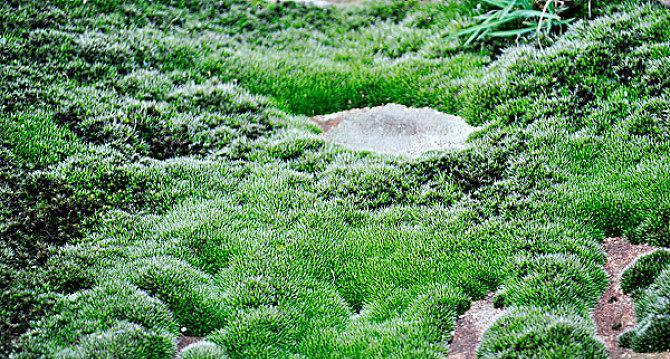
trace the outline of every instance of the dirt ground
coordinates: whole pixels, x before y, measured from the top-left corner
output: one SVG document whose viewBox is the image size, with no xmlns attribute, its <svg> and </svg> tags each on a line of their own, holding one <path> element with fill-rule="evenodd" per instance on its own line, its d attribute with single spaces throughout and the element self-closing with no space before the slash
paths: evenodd
<svg viewBox="0 0 670 359">
<path fill-rule="evenodd" d="M 596 325 L 598 335 L 605 343 L 613 359 L 626 358 L 648 358 L 650 357 L 632 353 L 629 349 L 619 347 L 617 337 L 626 330 L 636 326 L 632 299 L 623 294 L 620 285 L 621 273 L 640 256 L 651 252 L 655 249 L 647 245 L 634 245 L 622 238 L 607 238 L 603 244 L 603 249 L 607 254 L 607 261 L 605 268 L 610 278 L 610 285 L 601 298 L 594 311 L 593 318 Z"/>
<path fill-rule="evenodd" d="M 191 344 L 196 343 L 202 340 L 204 338 L 198 337 L 181 335 L 178 339 L 177 346 L 177 353 L 181 352 L 184 348 Z"/>
<path fill-rule="evenodd" d="M 475 359 L 477 348 L 481 340 L 481 337 L 486 330 L 504 313 L 503 309 L 494 308 L 493 303 L 493 292 L 484 299 L 474 302 L 469 310 L 457 320 L 455 332 L 449 347 L 448 359 Z"/>
</svg>

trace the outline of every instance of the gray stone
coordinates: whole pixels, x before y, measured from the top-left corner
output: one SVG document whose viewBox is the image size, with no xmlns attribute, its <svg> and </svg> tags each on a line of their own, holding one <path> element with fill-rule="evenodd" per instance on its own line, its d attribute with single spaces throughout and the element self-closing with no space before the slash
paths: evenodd
<svg viewBox="0 0 670 359">
<path fill-rule="evenodd" d="M 359 150 L 414 157 L 428 151 L 441 150 L 457 150 L 465 148 L 467 137 L 478 129 L 468 124 L 460 117 L 443 113 L 429 108 L 413 108 L 395 104 L 386 105 L 370 108 L 356 109 L 320 116 L 316 116 L 311 119 L 325 131 L 323 135 L 326 140 L 343 146 L 353 150 Z"/>
<path fill-rule="evenodd" d="M 357 4 L 363 2 L 360 0 L 268 0 L 271 2 L 282 2 L 291 1 L 306 5 L 311 5 L 319 7 L 326 7 L 334 5 L 352 5 Z"/>
</svg>

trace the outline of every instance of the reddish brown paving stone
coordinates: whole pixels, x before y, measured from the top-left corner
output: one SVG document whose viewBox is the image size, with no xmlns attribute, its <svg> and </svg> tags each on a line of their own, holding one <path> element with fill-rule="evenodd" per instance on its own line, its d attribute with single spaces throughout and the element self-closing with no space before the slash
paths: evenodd
<svg viewBox="0 0 670 359">
<path fill-rule="evenodd" d="M 622 238 L 609 238 L 604 241 L 602 246 L 607 255 L 607 261 L 605 269 L 610 279 L 610 284 L 598 303 L 593 314 L 593 318 L 596 325 L 598 337 L 603 340 L 613 359 L 625 358 L 643 358 L 642 354 L 632 353 L 629 349 L 621 348 L 618 344 L 618 336 L 626 330 L 636 326 L 632 299 L 623 294 L 620 285 L 621 273 L 640 256 L 654 251 L 653 247 L 646 245 L 634 245 Z M 659 355 L 667 355 L 663 353 Z"/>
<path fill-rule="evenodd" d="M 476 351 L 482 336 L 485 331 L 504 313 L 504 309 L 494 308 L 493 301 L 494 294 L 492 292 L 484 299 L 474 302 L 466 313 L 458 318 L 454 334 L 451 342 L 449 346 L 448 359 L 472 359 L 476 358 Z"/>
</svg>

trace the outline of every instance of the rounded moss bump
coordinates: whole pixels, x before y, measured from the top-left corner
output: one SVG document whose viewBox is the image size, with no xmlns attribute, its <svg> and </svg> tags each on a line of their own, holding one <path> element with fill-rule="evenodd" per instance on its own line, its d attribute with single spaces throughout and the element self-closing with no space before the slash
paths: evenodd
<svg viewBox="0 0 670 359">
<path fill-rule="evenodd" d="M 418 318 L 426 321 L 443 331 L 449 331 L 453 325 L 454 319 L 465 312 L 468 308 L 470 304 L 471 298 L 464 294 L 462 290 L 448 286 L 438 285 L 431 288 L 423 294 L 418 296 L 412 303 L 404 313 L 407 318 Z"/>
<path fill-rule="evenodd" d="M 296 329 L 289 320 L 288 316 L 283 312 L 272 306 L 263 306 L 252 310 L 239 311 L 225 328 L 216 331 L 207 337 L 210 341 L 225 347 L 230 352 L 239 354 L 243 357 L 285 357 L 288 353 L 287 347 L 295 340 Z"/>
<path fill-rule="evenodd" d="M 177 358 L 180 359 L 223 359 L 229 357 L 223 348 L 211 342 L 207 341 L 201 341 L 189 345 L 182 350 L 179 354 Z"/>
<path fill-rule="evenodd" d="M 624 271 L 621 277 L 621 287 L 624 293 L 635 297 L 639 295 L 652 284 L 663 270 L 670 267 L 670 251 L 666 250 L 659 250 L 641 257 L 631 266 Z"/>
<path fill-rule="evenodd" d="M 617 339 L 620 346 L 624 348 L 631 348 L 633 338 L 635 337 L 635 333 L 634 330 L 627 330 L 623 332 L 623 333 L 619 335 L 618 339 Z"/>
<path fill-rule="evenodd" d="M 643 243 L 647 243 L 652 245 L 666 247 L 670 246 L 670 201 L 667 200 L 656 203 L 656 211 L 645 218 L 635 227 L 625 234 L 630 237 L 632 242 Z"/>
<path fill-rule="evenodd" d="M 189 335 L 204 335 L 223 326 L 229 314 L 229 308 L 221 303 L 222 293 L 209 275 L 193 267 L 186 261 L 169 256 L 157 256 L 136 260 L 132 271 L 122 265 L 108 274 L 113 277 L 127 279 L 135 285 L 156 297 L 169 307 L 177 322 L 189 329 Z"/>
<path fill-rule="evenodd" d="M 595 338 L 595 330 L 588 320 L 578 315 L 572 314 L 569 309 L 557 310 L 535 307 L 511 308 L 508 313 L 502 316 L 484 335 L 477 352 L 478 357 L 483 359 L 507 357 L 524 358 L 608 358 L 608 354 L 604 344 Z"/>
<path fill-rule="evenodd" d="M 51 312 L 33 325 L 33 329 L 21 337 L 23 349 L 32 357 L 58 357 L 57 353 L 80 353 L 82 358 L 97 357 L 86 353 L 109 354 L 103 357 L 155 357 L 145 353 L 156 353 L 156 358 L 168 357 L 174 354 L 174 341 L 178 331 L 171 312 L 162 302 L 135 287 L 119 281 L 111 281 L 92 289 L 80 291 L 70 295 L 58 297 Z"/>
<path fill-rule="evenodd" d="M 607 277 L 604 271 L 594 264 L 585 262 L 575 255 L 567 254 L 546 254 L 538 256 L 530 256 L 524 255 L 518 256 L 511 265 L 511 269 L 514 274 L 500 290 L 495 299 L 496 306 L 523 306 L 527 305 L 547 307 L 572 306 L 584 314 L 588 313 L 595 304 L 600 294 L 607 284 Z"/>
<path fill-rule="evenodd" d="M 154 358 L 156 359 L 170 357 L 174 355 L 174 336 L 169 333 L 157 331 L 149 330 L 133 323 L 121 322 L 105 331 L 93 333 L 85 336 L 75 348 L 68 348 L 55 355 L 59 358 L 87 358 L 94 359 L 117 358 Z"/>
<path fill-rule="evenodd" d="M 639 298 L 636 298 L 635 313 L 639 321 L 637 325 L 631 332 L 626 334 L 620 341 L 630 346 L 630 348 L 637 352 L 657 352 L 670 350 L 670 319 L 670 269 L 666 269 L 660 273 L 652 285 L 641 294 Z"/>
<path fill-rule="evenodd" d="M 670 315 L 658 315 L 654 314 L 645 318 L 637 325 L 633 335 L 631 335 L 629 342 L 631 348 L 636 352 L 658 352 L 670 350 L 670 334 L 667 329 L 670 328 Z"/>
</svg>

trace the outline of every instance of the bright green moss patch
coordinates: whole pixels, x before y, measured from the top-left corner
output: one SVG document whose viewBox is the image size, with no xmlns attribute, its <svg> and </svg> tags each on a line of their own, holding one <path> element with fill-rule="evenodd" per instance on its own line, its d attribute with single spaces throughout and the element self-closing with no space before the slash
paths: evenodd
<svg viewBox="0 0 670 359">
<path fill-rule="evenodd" d="M 336 43 L 303 50 L 295 54 L 294 50 L 268 54 L 266 49 L 238 51 L 224 58 L 224 63 L 205 64 L 225 78 L 237 80 L 252 91 L 270 95 L 282 101 L 284 107 L 293 112 L 309 115 L 333 113 L 343 109 L 366 107 L 389 103 L 398 103 L 418 107 L 431 106 L 446 112 L 455 112 L 459 105 L 457 95 L 462 86 L 457 79 L 474 73 L 488 62 L 486 57 L 478 54 L 457 54 L 447 58 L 425 58 L 435 55 L 414 53 L 397 58 L 388 58 L 383 51 L 368 55 L 369 59 L 337 53 L 343 51 L 352 51 L 349 43 L 340 44 Z M 392 28 L 386 31 L 398 31 Z M 409 40 L 414 44 L 417 40 Z"/>
<path fill-rule="evenodd" d="M 180 353 L 178 357 L 181 359 L 222 359 L 228 357 L 223 349 L 219 346 L 210 342 L 206 341 L 200 341 L 200 342 L 192 344 L 185 348 Z"/>
<path fill-rule="evenodd" d="M 26 334 L 24 347 L 26 357 L 37 355 L 76 357 L 86 357 L 93 354 L 97 357 L 118 356 L 164 357 L 173 354 L 173 341 L 178 330 L 170 313 L 160 301 L 133 287 L 112 282 L 97 287 L 58 298 L 52 310 L 59 315 L 47 317 L 39 324 L 37 329 Z"/>
<path fill-rule="evenodd" d="M 23 112 L 4 114 L 0 118 L 0 144 L 5 147 L 11 148 L 13 153 L 21 161 L 36 167 L 44 167 L 58 162 L 78 152 L 81 147 L 81 143 L 68 129 L 58 125 L 52 113 L 41 111 L 36 108 Z"/>
<path fill-rule="evenodd" d="M 608 354 L 604 345 L 593 337 L 595 329 L 584 317 L 567 314 L 559 309 L 555 311 L 548 311 L 544 308 L 528 307 L 513 309 L 496 322 L 492 328 L 483 337 L 477 353 L 478 357 L 487 358 L 512 357 L 523 358 L 532 358 L 536 357 L 551 358 L 579 357 L 584 358 L 607 358 Z"/>
<path fill-rule="evenodd" d="M 640 295 L 645 290 L 656 280 L 661 272 L 670 266 L 670 251 L 664 250 L 659 250 L 641 257 L 629 268 L 624 271 L 621 278 L 621 287 L 624 293 L 629 295 L 636 296 Z"/>
<path fill-rule="evenodd" d="M 670 302 L 668 298 L 670 295 L 670 271 L 666 269 L 659 274 L 653 284 L 649 287 L 635 299 L 635 312 L 638 322 L 635 328 L 620 337 L 620 343 L 624 346 L 631 348 L 637 352 L 658 352 L 670 350 L 670 335 L 668 328 L 670 325 Z"/>
<path fill-rule="evenodd" d="M 584 314 L 588 314 L 595 305 L 595 300 L 605 287 L 606 281 L 605 273 L 598 268 L 597 264 L 592 264 L 590 268 L 577 257 L 570 255 L 551 254 L 529 257 L 521 255 L 513 265 L 514 276 L 501 289 L 496 299 L 496 304 L 507 306 L 546 306 L 550 308 L 554 307 L 574 305 Z"/>
<path fill-rule="evenodd" d="M 330 113 L 349 108 L 372 106 L 389 103 L 400 103 L 419 107 L 430 106 L 447 111 L 454 111 L 459 103 L 456 97 L 462 85 L 457 80 L 474 73 L 489 61 L 488 51 L 462 51 L 453 37 L 457 28 L 468 22 L 467 16 L 472 13 L 474 1 L 450 2 L 389 1 L 373 3 L 364 8 L 324 10 L 312 7 L 301 9 L 294 4 L 260 5 L 261 11 L 273 11 L 278 23 L 295 13 L 302 17 L 317 16 L 322 19 L 301 30 L 295 26 L 265 35 L 262 28 L 242 32 L 236 36 L 245 45 L 220 53 L 210 53 L 202 66 L 226 79 L 237 81 L 253 92 L 270 95 L 279 100 L 285 108 L 293 112 L 309 115 Z M 292 20 L 295 25 L 303 21 Z M 225 15 L 232 18 L 234 13 Z"/>
</svg>

